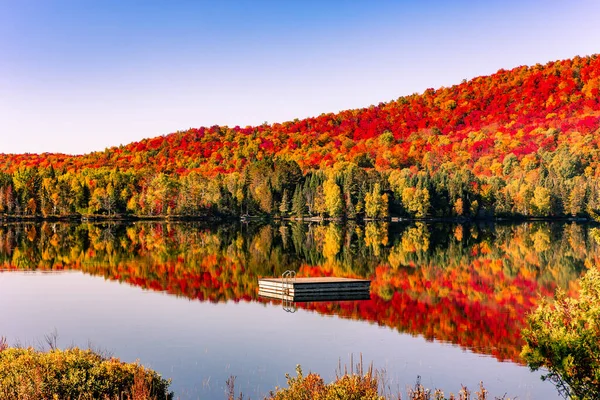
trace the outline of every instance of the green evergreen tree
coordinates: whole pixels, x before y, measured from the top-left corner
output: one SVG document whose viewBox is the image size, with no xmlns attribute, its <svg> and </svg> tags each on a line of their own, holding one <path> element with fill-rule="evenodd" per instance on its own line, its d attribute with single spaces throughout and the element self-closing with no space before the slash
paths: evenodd
<svg viewBox="0 0 600 400">
<path fill-rule="evenodd" d="M 286 216 L 289 211 L 289 202 L 290 202 L 288 193 L 287 189 L 284 189 L 281 201 L 279 208 L 279 210 L 282 216 Z"/>
<path fill-rule="evenodd" d="M 303 196 L 303 192 L 299 185 L 297 185 L 294 192 L 292 200 L 292 213 L 298 218 L 303 218 L 307 208 L 306 205 L 305 197 Z"/>
</svg>

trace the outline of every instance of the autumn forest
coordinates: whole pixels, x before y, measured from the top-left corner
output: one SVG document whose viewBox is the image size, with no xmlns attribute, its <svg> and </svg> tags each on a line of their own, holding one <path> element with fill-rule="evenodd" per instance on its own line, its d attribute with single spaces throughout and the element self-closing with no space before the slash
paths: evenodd
<svg viewBox="0 0 600 400">
<path fill-rule="evenodd" d="M 497 72 L 449 87 L 433 89 L 369 107 L 304 119 L 244 128 L 221 126 L 195 128 L 83 155 L 41 154 L 0 154 L 0 218 L 113 216 L 152 217 L 184 216 L 196 218 L 254 216 L 365 219 L 386 219 L 390 217 L 485 219 L 497 217 L 597 217 L 600 209 L 600 58 L 596 55 Z"/>
</svg>

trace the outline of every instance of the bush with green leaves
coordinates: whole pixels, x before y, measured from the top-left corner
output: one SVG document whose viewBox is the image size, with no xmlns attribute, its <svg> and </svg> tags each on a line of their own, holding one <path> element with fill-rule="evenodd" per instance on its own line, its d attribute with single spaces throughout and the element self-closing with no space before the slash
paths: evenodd
<svg viewBox="0 0 600 400">
<path fill-rule="evenodd" d="M 28 348 L 11 348 L 0 345 L 0 399 L 61 399 L 83 400 L 92 399 L 111 400 L 115 399 L 142 400 L 171 400 L 174 395 L 167 390 L 171 382 L 162 378 L 159 374 L 136 363 L 126 363 L 114 358 L 108 358 L 92 351 L 73 348 L 64 350 L 54 349 L 44 352 Z"/>
<path fill-rule="evenodd" d="M 522 333 L 526 343 L 521 355 L 533 371 L 544 367 L 548 372 L 542 377 L 553 382 L 563 397 L 581 400 L 600 399 L 600 270 L 592 267 L 580 281 L 580 292 L 578 298 L 569 298 L 562 290 L 558 289 L 554 303 L 544 302 L 528 318 L 528 326 Z"/>
</svg>

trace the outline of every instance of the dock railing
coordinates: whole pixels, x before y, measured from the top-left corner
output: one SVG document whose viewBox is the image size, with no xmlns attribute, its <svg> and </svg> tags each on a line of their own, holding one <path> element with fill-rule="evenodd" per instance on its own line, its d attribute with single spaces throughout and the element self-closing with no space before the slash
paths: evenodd
<svg viewBox="0 0 600 400">
<path fill-rule="evenodd" d="M 292 270 L 286 270 L 282 275 L 282 293 L 284 294 L 282 304 L 283 308 L 286 312 L 290 312 L 292 313 L 297 311 L 295 304 L 291 298 L 287 299 L 285 295 L 289 296 L 290 292 L 290 285 L 292 285 L 296 278 L 296 272 Z"/>
<path fill-rule="evenodd" d="M 294 281 L 295 283 L 296 276 L 296 272 L 292 270 L 286 270 L 282 275 L 282 293 L 289 295 L 290 291 L 290 286 Z"/>
</svg>

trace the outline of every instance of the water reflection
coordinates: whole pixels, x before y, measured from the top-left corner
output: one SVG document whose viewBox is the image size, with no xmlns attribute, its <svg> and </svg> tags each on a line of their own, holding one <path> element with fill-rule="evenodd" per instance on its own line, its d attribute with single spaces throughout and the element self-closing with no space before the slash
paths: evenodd
<svg viewBox="0 0 600 400">
<path fill-rule="evenodd" d="M 301 303 L 296 306 L 322 314 L 372 322 L 426 338 L 454 343 L 476 352 L 492 355 L 498 359 L 518 362 L 521 343 L 520 333 L 526 315 L 537 303 L 540 295 L 551 296 L 558 285 L 572 291 L 575 281 L 587 267 L 600 261 L 600 251 L 595 239 L 596 231 L 582 225 L 537 222 L 515 225 L 473 225 L 427 224 L 419 222 L 408 225 L 390 225 L 383 223 L 328 225 L 293 223 L 274 225 L 222 225 L 215 227 L 189 223 L 77 224 L 50 223 L 36 224 L 9 224 L 0 227 L 0 269 L 17 270 L 76 270 L 152 290 L 162 291 L 191 299 L 214 302 L 234 301 L 279 302 L 258 297 L 258 277 L 281 276 L 285 270 L 295 270 L 299 276 L 332 276 L 372 279 L 370 301 Z"/>
</svg>

